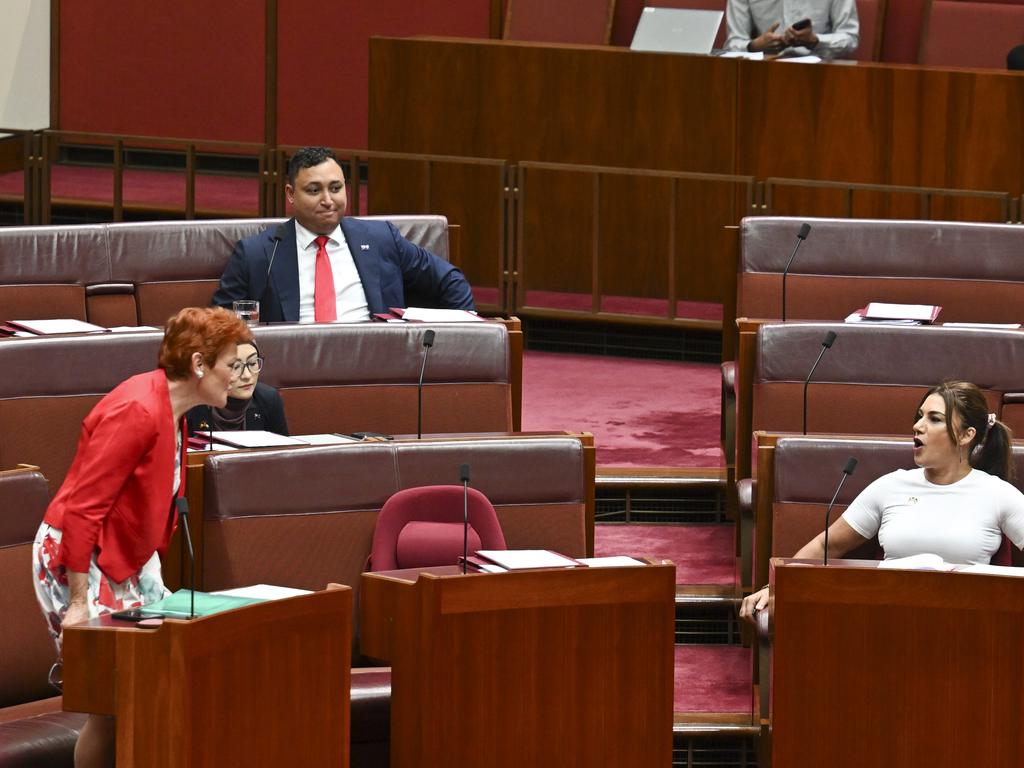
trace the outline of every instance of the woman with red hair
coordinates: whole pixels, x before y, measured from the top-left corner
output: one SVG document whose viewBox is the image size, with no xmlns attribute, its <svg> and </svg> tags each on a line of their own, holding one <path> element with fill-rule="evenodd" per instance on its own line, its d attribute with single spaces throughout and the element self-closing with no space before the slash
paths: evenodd
<svg viewBox="0 0 1024 768">
<path fill-rule="evenodd" d="M 224 407 L 230 388 L 244 366 L 237 356 L 237 344 L 253 340 L 247 325 L 226 309 L 186 308 L 168 320 L 156 370 L 130 377 L 105 396 L 84 420 L 76 454 L 65 481 L 48 508 L 33 545 L 33 573 L 36 593 L 60 655 L 63 627 L 118 610 L 139 607 L 165 597 L 159 555 L 165 551 L 178 520 L 173 500 L 184 495 L 185 413 L 200 404 Z M 113 718 L 91 714 L 76 745 L 75 766 L 113 765 Z"/>
</svg>

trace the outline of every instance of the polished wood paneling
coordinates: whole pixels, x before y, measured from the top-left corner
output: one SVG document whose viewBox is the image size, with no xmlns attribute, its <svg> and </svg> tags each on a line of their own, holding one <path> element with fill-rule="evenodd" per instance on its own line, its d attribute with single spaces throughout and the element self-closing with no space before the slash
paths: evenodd
<svg viewBox="0 0 1024 768">
<path fill-rule="evenodd" d="M 773 176 L 943 188 L 1000 191 L 1020 195 L 1024 168 L 1021 134 L 1024 123 L 1024 78 L 996 71 L 958 71 L 896 65 L 863 64 L 852 66 L 785 67 L 759 62 L 741 62 L 738 93 L 740 134 L 736 171 L 761 178 Z"/>
<path fill-rule="evenodd" d="M 872 765 L 985 766 L 1018 766 L 1024 747 L 1024 699 L 1021 695 L 1024 665 L 1015 639 L 1024 631 L 1024 580 L 1000 576 L 877 569 L 876 564 L 838 561 L 826 568 L 775 560 L 773 564 L 774 639 L 772 685 L 772 764 L 776 766 L 828 765 L 837 768 Z"/>
<path fill-rule="evenodd" d="M 427 153 L 668 170 L 728 172 L 732 165 L 735 128 L 736 61 L 707 57 L 658 55 L 612 48 L 430 38 L 406 39 L 375 38 L 371 41 L 369 137 L 371 149 Z"/>
<path fill-rule="evenodd" d="M 641 568 L 551 570 L 469 575 L 363 574 L 360 608 L 362 651 L 392 663 L 392 765 L 422 768 L 477 763 L 490 766 L 561 765 L 667 766 L 671 763 L 674 565 L 655 565 Z"/>
<path fill-rule="evenodd" d="M 167 620 L 155 632 L 104 617 L 66 629 L 64 645 L 65 709 L 116 715 L 117 765 L 127 768 L 217 764 L 254 766 L 312 765 L 342 768 L 348 765 L 349 735 L 349 645 L 352 617 L 352 589 L 333 585 L 323 592 L 251 606 L 191 621 Z"/>
</svg>

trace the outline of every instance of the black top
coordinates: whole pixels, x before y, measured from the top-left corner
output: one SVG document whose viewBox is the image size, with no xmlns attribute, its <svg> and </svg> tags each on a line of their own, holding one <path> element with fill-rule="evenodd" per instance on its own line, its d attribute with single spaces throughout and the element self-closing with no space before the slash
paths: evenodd
<svg viewBox="0 0 1024 768">
<path fill-rule="evenodd" d="M 287 436 L 289 433 L 282 398 L 276 389 L 259 381 L 255 386 L 252 398 L 246 403 L 229 397 L 229 407 L 236 404 L 240 407 L 245 403 L 244 425 L 233 426 L 223 423 L 224 419 L 216 420 L 210 406 L 202 405 L 192 408 L 186 415 L 190 434 L 194 434 L 198 431 L 243 429 L 248 430 L 264 430 Z M 229 420 L 231 413 L 225 412 Z"/>
</svg>

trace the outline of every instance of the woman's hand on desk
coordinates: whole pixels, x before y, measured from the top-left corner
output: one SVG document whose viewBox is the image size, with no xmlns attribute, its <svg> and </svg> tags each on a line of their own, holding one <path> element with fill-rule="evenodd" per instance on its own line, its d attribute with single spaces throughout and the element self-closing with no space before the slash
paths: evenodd
<svg viewBox="0 0 1024 768">
<path fill-rule="evenodd" d="M 80 623 L 89 620 L 90 616 L 88 606 L 86 602 L 71 602 L 68 607 L 62 620 L 61 626 L 64 627 Z"/>
<path fill-rule="evenodd" d="M 756 613 L 766 608 L 769 600 L 769 588 L 765 587 L 760 590 L 755 592 L 743 599 L 740 611 L 740 617 L 752 623 L 756 623 Z"/>
</svg>

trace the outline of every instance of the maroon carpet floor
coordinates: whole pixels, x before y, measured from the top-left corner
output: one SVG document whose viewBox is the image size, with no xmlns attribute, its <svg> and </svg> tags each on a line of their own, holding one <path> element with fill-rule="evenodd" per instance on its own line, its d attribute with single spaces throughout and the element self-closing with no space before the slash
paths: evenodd
<svg viewBox="0 0 1024 768">
<path fill-rule="evenodd" d="M 722 467 L 724 462 L 719 444 L 720 370 L 718 364 L 684 363 L 531 351 L 524 354 L 523 391 L 523 429 L 587 431 L 595 434 L 598 467 Z"/>
<path fill-rule="evenodd" d="M 674 712 L 686 713 L 709 712 L 750 714 L 752 710 L 752 667 L 751 650 L 740 646 L 710 645 L 677 645 L 675 649 Z"/>
<path fill-rule="evenodd" d="M 595 556 L 644 556 L 668 559 L 676 564 L 676 584 L 693 584 L 733 585 L 735 581 L 734 527 L 733 523 L 701 525 L 657 525 L 600 523 L 595 525 Z"/>
</svg>

